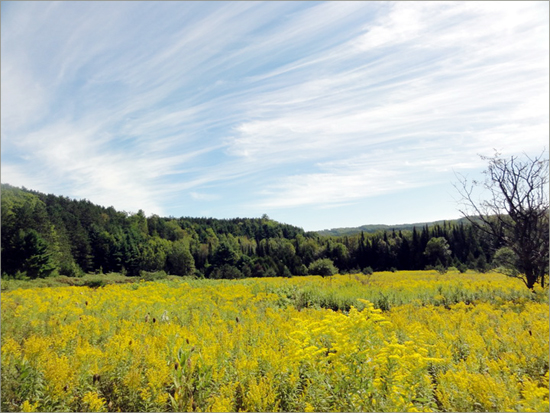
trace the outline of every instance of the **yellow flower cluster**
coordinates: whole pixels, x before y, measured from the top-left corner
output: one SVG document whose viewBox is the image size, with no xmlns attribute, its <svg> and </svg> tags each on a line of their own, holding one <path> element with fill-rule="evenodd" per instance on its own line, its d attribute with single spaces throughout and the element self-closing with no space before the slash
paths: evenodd
<svg viewBox="0 0 550 413">
<path fill-rule="evenodd" d="M 22 289 L 2 293 L 2 411 L 517 411 L 548 411 L 549 310 L 547 289 L 530 292 L 519 281 L 494 274 L 439 274 L 435 272 L 401 272 L 366 275 L 339 275 L 325 279 L 317 276 L 236 280 L 170 280 L 106 286 L 102 288 L 70 287 Z"/>
</svg>

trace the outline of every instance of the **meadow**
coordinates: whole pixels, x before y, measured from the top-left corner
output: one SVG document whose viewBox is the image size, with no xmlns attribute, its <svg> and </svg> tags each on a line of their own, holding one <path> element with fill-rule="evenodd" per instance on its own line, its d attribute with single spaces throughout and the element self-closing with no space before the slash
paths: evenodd
<svg viewBox="0 0 550 413">
<path fill-rule="evenodd" d="M 529 291 L 521 281 L 496 274 L 420 271 L 283 278 L 253 278 L 238 280 L 208 280 L 177 278 L 98 286 L 13 287 L 2 292 L 2 384 L 2 411 L 474 411 L 549 411 L 549 319 L 548 288 Z"/>
</svg>

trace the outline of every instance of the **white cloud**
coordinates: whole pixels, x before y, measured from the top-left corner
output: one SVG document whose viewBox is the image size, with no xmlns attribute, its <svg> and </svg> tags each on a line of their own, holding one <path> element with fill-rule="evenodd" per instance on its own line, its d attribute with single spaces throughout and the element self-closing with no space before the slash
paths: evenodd
<svg viewBox="0 0 550 413">
<path fill-rule="evenodd" d="M 288 72 L 278 73 L 279 78 L 288 76 L 285 87 L 257 94 L 249 104 L 249 120 L 236 128 L 228 152 L 259 164 L 291 163 L 337 157 L 344 163 L 359 153 L 368 153 L 381 145 L 400 145 L 408 149 L 398 150 L 384 161 L 384 165 L 394 165 L 394 156 L 421 160 L 408 165 L 433 165 L 435 173 L 449 171 L 450 165 L 461 168 L 481 166 L 475 159 L 477 154 L 491 152 L 494 147 L 509 153 L 537 150 L 548 140 L 548 62 L 533 56 L 548 57 L 548 45 L 541 36 L 540 25 L 548 25 L 546 20 L 538 15 L 534 5 L 516 4 L 502 9 L 491 6 L 481 9 L 460 3 L 444 4 L 394 3 L 388 15 L 356 39 L 324 52 L 347 61 L 349 70 L 331 70 L 330 61 L 321 76 L 293 84 L 292 71 L 308 65 L 307 59 Z M 382 173 L 389 179 L 379 186 L 368 168 L 352 171 L 345 168 L 338 171 L 288 176 L 261 193 L 268 196 L 265 204 L 273 207 L 331 203 L 336 200 L 360 198 L 399 187 L 393 184 L 391 170 Z M 374 59 L 365 64 L 346 49 L 359 47 L 365 55 L 372 55 Z M 428 139 L 432 148 L 413 150 L 406 143 Z M 399 44 L 400 48 L 379 57 L 372 51 L 375 46 L 393 47 Z M 424 175 L 423 186 L 436 182 L 436 176 Z M 455 150 L 445 157 L 445 164 L 437 161 L 449 146 Z M 408 174 L 407 169 L 396 167 L 397 175 Z M 443 13 L 443 19 L 433 21 L 439 11 Z M 538 26 L 532 28 L 531 21 L 538 21 Z M 317 61 L 319 56 L 313 55 L 310 61 Z"/>
<path fill-rule="evenodd" d="M 239 204 L 240 200 L 272 208 L 308 205 L 330 206 L 355 203 L 366 197 L 439 182 L 455 169 L 463 170 L 480 168 L 476 153 L 539 151 L 548 141 L 548 4 L 536 2 L 332 2 L 310 3 L 273 2 L 233 3 L 105 3 L 35 3 L 10 8 L 2 19 L 2 180 L 48 191 L 85 197 L 125 209 L 160 213 L 185 199 Z"/>
<path fill-rule="evenodd" d="M 481 165 L 479 158 L 458 162 L 456 154 L 452 149 L 441 147 L 438 143 L 430 142 L 421 145 L 411 145 L 382 150 L 375 150 L 370 153 L 335 161 L 316 164 L 321 172 L 310 174 L 300 174 L 289 176 L 261 192 L 265 198 L 261 205 L 267 208 L 285 208 L 309 205 L 314 206 L 328 206 L 355 202 L 361 199 L 375 197 L 408 189 L 434 185 L 446 181 L 453 172 L 470 169 Z"/>
<path fill-rule="evenodd" d="M 14 130 L 39 120 L 46 114 L 49 101 L 48 93 L 42 85 L 34 79 L 32 75 L 26 70 L 9 63 L 3 63 L 1 73 L 2 80 L 1 97 L 2 101 L 10 103 L 3 105 L 1 114 L 3 129 Z"/>
<path fill-rule="evenodd" d="M 408 2 L 403 4 L 393 3 L 388 14 L 380 19 L 380 23 L 376 24 L 371 27 L 367 27 L 367 32 L 359 37 L 356 41 L 355 45 L 362 51 L 369 51 L 379 46 L 386 46 L 413 41 L 425 27 L 428 22 L 424 20 L 421 12 L 427 8 L 422 2 Z"/>
</svg>

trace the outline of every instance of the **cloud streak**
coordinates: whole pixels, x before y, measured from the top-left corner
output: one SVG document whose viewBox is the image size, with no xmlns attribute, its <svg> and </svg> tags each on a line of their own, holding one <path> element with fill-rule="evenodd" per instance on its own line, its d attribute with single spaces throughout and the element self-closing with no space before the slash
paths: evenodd
<svg viewBox="0 0 550 413">
<path fill-rule="evenodd" d="M 452 170 L 477 171 L 481 166 L 476 155 L 498 149 L 506 153 L 539 152 L 548 140 L 548 4 L 537 2 L 482 3 L 478 2 L 224 2 L 58 3 L 40 2 L 2 5 L 2 181 L 39 190 L 83 198 L 122 209 L 172 215 L 195 215 L 207 208 L 213 215 L 278 214 L 286 221 L 298 207 L 329 207 L 336 214 L 348 205 L 414 188 L 426 188 L 451 179 Z M 298 225 L 325 228 L 332 224 L 316 222 L 312 220 Z"/>
</svg>

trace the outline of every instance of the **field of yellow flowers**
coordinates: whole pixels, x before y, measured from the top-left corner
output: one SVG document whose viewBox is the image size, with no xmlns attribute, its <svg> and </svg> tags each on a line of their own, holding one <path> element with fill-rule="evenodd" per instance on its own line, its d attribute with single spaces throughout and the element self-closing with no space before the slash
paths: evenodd
<svg viewBox="0 0 550 413">
<path fill-rule="evenodd" d="M 531 292 L 519 281 L 496 274 L 452 273 L 442 274 L 426 271 L 344 275 L 322 278 L 316 276 L 238 280 L 212 280 L 174 279 L 90 288 L 86 287 L 22 288 L 2 293 L 2 350 L 1 393 L 2 411 L 443 411 L 549 411 L 549 318 L 548 289 Z"/>
</svg>

